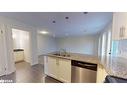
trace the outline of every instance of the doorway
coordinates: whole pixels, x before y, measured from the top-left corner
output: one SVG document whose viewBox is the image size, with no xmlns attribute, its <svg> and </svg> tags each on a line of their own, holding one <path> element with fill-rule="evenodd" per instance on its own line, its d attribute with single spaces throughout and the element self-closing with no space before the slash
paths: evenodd
<svg viewBox="0 0 127 95">
<path fill-rule="evenodd" d="M 30 51 L 30 35 L 28 31 L 21 30 L 17 29 L 12 29 L 12 35 L 13 41 L 14 59 L 15 63 L 25 62 L 30 63 L 31 63 L 31 60 L 30 57 L 31 59 L 30 54 L 31 54 Z"/>
</svg>

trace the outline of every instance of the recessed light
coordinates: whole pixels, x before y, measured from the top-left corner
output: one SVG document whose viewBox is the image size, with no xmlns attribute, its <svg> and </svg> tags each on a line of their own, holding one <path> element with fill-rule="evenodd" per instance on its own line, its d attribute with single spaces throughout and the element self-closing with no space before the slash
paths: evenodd
<svg viewBox="0 0 127 95">
<path fill-rule="evenodd" d="M 69 17 L 65 17 L 65 19 L 69 19 Z"/>
<path fill-rule="evenodd" d="M 88 12 L 83 12 L 83 14 L 88 14 Z"/>
<path fill-rule="evenodd" d="M 41 31 L 38 33 L 44 34 L 48 34 L 48 32 L 46 31 Z"/>
<path fill-rule="evenodd" d="M 56 21 L 52 21 L 52 23 L 56 23 Z"/>
</svg>

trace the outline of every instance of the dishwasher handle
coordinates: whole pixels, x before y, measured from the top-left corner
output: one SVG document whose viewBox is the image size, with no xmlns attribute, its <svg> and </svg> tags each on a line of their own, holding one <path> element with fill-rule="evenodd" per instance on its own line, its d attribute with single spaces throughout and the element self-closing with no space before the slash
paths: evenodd
<svg viewBox="0 0 127 95">
<path fill-rule="evenodd" d="M 95 67 L 95 65 L 88 64 L 78 63 L 76 64 L 86 67 Z"/>
<path fill-rule="evenodd" d="M 94 64 L 85 62 L 75 61 L 73 59 L 72 64 L 72 66 L 74 66 L 82 68 L 88 69 L 92 70 L 97 71 L 97 64 Z"/>
</svg>

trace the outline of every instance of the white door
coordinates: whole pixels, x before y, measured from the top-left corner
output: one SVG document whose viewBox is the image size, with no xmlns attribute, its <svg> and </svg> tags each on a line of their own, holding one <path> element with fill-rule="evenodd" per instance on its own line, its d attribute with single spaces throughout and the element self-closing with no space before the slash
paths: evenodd
<svg viewBox="0 0 127 95">
<path fill-rule="evenodd" d="M 59 59 L 59 80 L 63 82 L 70 83 L 71 81 L 71 60 L 61 59 Z"/>
<path fill-rule="evenodd" d="M 2 25 L 0 25 L 0 76 L 6 74 L 5 69 L 6 63 L 5 59 L 6 61 L 5 56 L 5 31 L 3 29 Z"/>
</svg>

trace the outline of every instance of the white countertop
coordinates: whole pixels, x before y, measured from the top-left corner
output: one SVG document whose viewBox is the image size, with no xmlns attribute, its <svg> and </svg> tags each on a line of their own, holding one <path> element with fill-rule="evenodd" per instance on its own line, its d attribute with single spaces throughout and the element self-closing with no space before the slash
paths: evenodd
<svg viewBox="0 0 127 95">
<path fill-rule="evenodd" d="M 55 57 L 59 58 L 62 58 L 70 60 L 75 60 L 85 62 L 96 64 L 100 63 L 99 62 L 98 57 L 96 56 L 89 55 L 85 54 L 73 53 L 69 53 L 70 57 L 66 57 L 62 56 L 52 55 L 55 53 L 49 53 L 45 55 Z"/>
<path fill-rule="evenodd" d="M 108 74 L 111 75 L 123 78 L 127 79 L 127 59 L 124 58 L 111 56 L 112 57 L 107 57 L 107 59 L 105 58 L 100 61 L 101 65 L 103 65 L 103 66 Z"/>
</svg>

